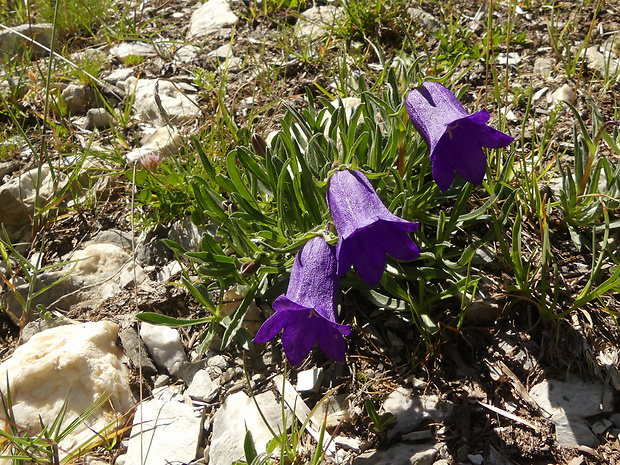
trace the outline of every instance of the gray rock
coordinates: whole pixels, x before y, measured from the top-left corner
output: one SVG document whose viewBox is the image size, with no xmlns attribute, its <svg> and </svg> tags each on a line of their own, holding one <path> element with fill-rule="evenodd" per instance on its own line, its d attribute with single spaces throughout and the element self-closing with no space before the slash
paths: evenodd
<svg viewBox="0 0 620 465">
<path fill-rule="evenodd" d="M 185 64 L 189 63 L 193 61 L 197 58 L 201 51 L 200 47 L 194 45 L 188 44 L 175 49 L 173 55 L 173 61 L 179 64 Z"/>
<path fill-rule="evenodd" d="M 77 289 L 71 276 L 67 277 L 65 272 L 58 271 L 39 274 L 32 290 L 28 283 L 17 286 L 15 292 L 8 292 L 1 296 L 0 303 L 3 307 L 14 323 L 18 324 L 23 317 L 27 321 L 32 318 L 35 309 L 39 306 L 47 308 L 61 299 L 63 304 L 69 306 L 77 301 L 77 297 L 70 294 Z M 24 316 L 24 309 L 20 301 L 16 296 L 16 292 L 20 295 L 22 300 L 26 300 L 29 292 L 39 293 L 47 288 L 48 289 L 30 300 L 30 306 L 27 310 L 27 314 Z"/>
<path fill-rule="evenodd" d="M 37 54 L 46 56 L 50 53 L 45 49 L 37 45 L 37 43 L 49 48 L 51 47 L 53 25 L 48 23 L 42 23 L 40 24 L 25 24 L 13 27 L 9 30 L 4 30 L 0 31 L 0 53 L 5 54 L 10 56 L 14 56 L 22 52 L 24 49 L 32 46 Z"/>
<path fill-rule="evenodd" d="M 196 373 L 188 387 L 186 394 L 193 399 L 205 402 L 212 402 L 217 397 L 220 388 L 218 384 L 212 380 L 207 370 L 203 369 Z"/>
<path fill-rule="evenodd" d="M 115 85 L 124 83 L 128 78 L 132 77 L 135 72 L 133 68 L 118 68 L 113 71 L 106 77 L 103 79 L 107 82 Z"/>
<path fill-rule="evenodd" d="M 470 306 L 467 311 L 466 318 L 471 322 L 478 325 L 487 325 L 493 323 L 501 314 L 502 308 L 499 301 L 496 300 L 492 297 L 487 297 L 480 299 L 476 299 Z"/>
<path fill-rule="evenodd" d="M 167 465 L 171 463 L 189 463 L 197 457 L 199 441 L 201 434 L 201 414 L 182 402 L 153 399 L 138 406 L 134 418 L 134 422 L 123 463 L 127 465 L 138 465 L 145 463 L 152 465 Z"/>
<path fill-rule="evenodd" d="M 388 439 L 416 430 L 421 425 L 424 420 L 431 419 L 435 421 L 443 421 L 451 415 L 453 408 L 452 404 L 440 400 L 438 396 L 434 395 L 415 395 L 410 391 L 404 388 L 399 388 L 391 393 L 386 399 L 382 408 L 383 412 L 388 412 L 394 415 L 396 422 L 395 426 L 388 432 Z"/>
<path fill-rule="evenodd" d="M 606 419 L 602 419 L 595 422 L 591 425 L 591 429 L 594 434 L 599 435 L 603 434 L 614 425 L 613 424 L 612 422 Z"/>
<path fill-rule="evenodd" d="M 205 360 L 201 360 L 197 362 L 183 362 L 179 367 L 179 375 L 182 380 L 189 386 L 193 379 L 196 374 L 205 367 Z"/>
<path fill-rule="evenodd" d="M 571 102 L 574 96 L 574 89 L 568 84 L 564 84 L 564 85 L 555 90 L 552 94 L 547 94 L 547 103 L 556 103 L 564 101 L 565 102 Z"/>
<path fill-rule="evenodd" d="M 228 365 L 225 358 L 221 355 L 218 354 L 211 357 L 207 359 L 207 365 L 210 367 L 216 367 L 223 371 L 227 369 Z"/>
<path fill-rule="evenodd" d="M 485 462 L 489 465 L 513 465 L 513 462 L 500 452 L 498 451 L 493 446 L 489 445 L 489 451 Z"/>
<path fill-rule="evenodd" d="M 203 234 L 208 230 L 204 228 L 199 228 L 192 222 L 190 218 L 184 218 L 184 219 L 177 221 L 171 226 L 168 238 L 175 242 L 188 251 L 192 252 L 199 251 Z"/>
<path fill-rule="evenodd" d="M 157 79 L 137 79 L 131 75 L 124 83 L 125 91 L 128 95 L 133 95 L 133 110 L 136 116 L 145 122 L 152 122 L 161 126 L 169 123 L 176 124 L 197 118 L 201 113 L 195 97 L 196 88 L 188 84 Z"/>
<path fill-rule="evenodd" d="M 620 63 L 608 54 L 601 53 L 596 45 L 586 49 L 586 60 L 589 68 L 600 77 L 604 78 L 607 77 L 611 77 L 617 74 L 620 70 Z"/>
<path fill-rule="evenodd" d="M 433 464 L 437 455 L 437 451 L 435 447 L 431 445 L 398 443 L 384 451 L 377 451 L 367 452 L 360 455 L 353 461 L 353 465 L 429 465 Z"/>
<path fill-rule="evenodd" d="M 319 367 L 315 367 L 308 370 L 305 370 L 299 373 L 297 377 L 297 381 L 296 390 L 299 392 L 306 392 L 310 391 L 317 392 L 321 385 L 323 377 L 323 368 Z"/>
<path fill-rule="evenodd" d="M 555 425 L 555 429 L 556 439 L 560 447 L 570 447 L 585 446 L 592 447 L 597 444 L 597 439 L 583 419 L 574 415 L 568 415 L 562 412 L 558 412 L 551 417 Z"/>
<path fill-rule="evenodd" d="M 139 162 L 143 166 L 147 165 L 146 160 L 151 160 L 151 162 L 163 160 L 166 157 L 176 154 L 183 140 L 180 133 L 173 127 L 165 125 L 157 128 L 145 134 L 140 141 L 141 146 L 132 150 L 125 155 L 125 159 L 129 163 Z M 139 108 L 147 108 L 145 104 Z"/>
<path fill-rule="evenodd" d="M 140 263 L 146 266 L 151 265 L 156 265 L 163 266 L 174 257 L 172 252 L 162 240 L 158 238 L 155 238 L 146 244 L 137 246 L 136 258 Z"/>
<path fill-rule="evenodd" d="M 570 377 L 567 381 L 551 380 L 546 380 L 532 387 L 530 394 L 542 409 L 552 415 L 552 419 L 556 427 L 556 438 L 561 447 L 572 447 L 581 445 L 590 446 L 596 445 L 596 438 L 583 419 L 599 414 L 613 411 L 612 390 L 609 386 L 605 392 L 604 404 L 600 405 L 604 388 L 603 384 L 597 381 L 586 381 Z"/>
<path fill-rule="evenodd" d="M 610 420 L 616 428 L 620 428 L 620 413 L 615 413 L 611 415 Z"/>
<path fill-rule="evenodd" d="M 549 58 L 544 58 L 540 57 L 535 60 L 533 67 L 533 72 L 537 75 L 546 78 L 550 77 L 553 64 L 553 61 Z"/>
<path fill-rule="evenodd" d="M 92 108 L 87 111 L 86 118 L 86 129 L 92 130 L 93 129 L 98 129 L 100 130 L 109 128 L 113 126 L 115 122 L 114 116 L 109 113 L 105 108 Z"/>
<path fill-rule="evenodd" d="M 131 56 L 142 57 L 153 57 L 158 55 L 154 45 L 143 42 L 123 42 L 112 47 L 109 52 L 109 55 L 122 61 Z"/>
<path fill-rule="evenodd" d="M 209 0 L 194 12 L 191 17 L 189 27 L 188 38 L 193 39 L 213 35 L 228 37 L 232 34 L 232 27 L 238 23 L 239 19 L 234 13 L 226 0 Z"/>
<path fill-rule="evenodd" d="M 511 52 L 507 53 L 499 53 L 495 61 L 499 64 L 507 66 L 517 66 L 521 61 L 521 56 L 516 52 Z"/>
<path fill-rule="evenodd" d="M 181 264 L 176 260 L 175 260 L 163 266 L 161 270 L 157 274 L 157 282 L 169 282 L 173 277 L 182 272 L 183 268 Z"/>
<path fill-rule="evenodd" d="M 564 412 L 568 415 L 572 415 L 583 418 L 591 417 L 599 414 L 613 411 L 613 389 L 608 386 L 605 392 L 605 403 L 600 407 L 604 385 L 598 381 L 586 381 L 576 378 L 570 378 L 566 381 L 552 379 L 546 380 L 532 387 L 530 394 L 542 409 L 552 415 L 560 411 Z"/>
<path fill-rule="evenodd" d="M 302 13 L 299 19 L 294 32 L 296 37 L 315 39 L 326 35 L 329 29 L 344 13 L 343 8 L 330 5 L 309 8 Z"/>
<path fill-rule="evenodd" d="M 61 319 L 45 319 L 43 320 L 39 320 L 28 322 L 21 332 L 21 337 L 22 343 L 26 343 L 33 336 L 38 333 L 46 330 L 52 328 L 59 326 L 71 324 L 67 320 Z"/>
<path fill-rule="evenodd" d="M 148 279 L 145 271 L 140 265 L 136 264 L 135 266 L 130 269 L 124 269 L 121 273 L 119 277 L 119 284 L 122 289 L 130 289 L 134 288 Z"/>
<path fill-rule="evenodd" d="M 132 363 L 134 367 L 139 368 L 144 376 L 152 376 L 157 373 L 157 369 L 148 354 L 147 348 L 139 337 L 136 330 L 132 327 L 129 327 L 119 332 L 119 337 L 125 353 Z"/>
<path fill-rule="evenodd" d="M 127 252 L 131 252 L 132 248 L 132 238 L 131 233 L 115 229 L 110 229 L 99 232 L 89 243 L 102 244 L 112 244 L 122 249 Z"/>
<path fill-rule="evenodd" d="M 35 202 L 37 195 L 37 185 L 39 186 L 38 195 L 42 205 L 52 196 L 53 188 L 53 182 L 48 165 L 42 165 L 40 178 L 38 169 L 31 170 L 20 175 L 1 185 L 0 186 L 0 218 L 2 218 L 2 223 L 8 234 L 10 240 L 16 242 L 24 235 L 31 225 L 31 215 L 33 214 Z"/>
<path fill-rule="evenodd" d="M 175 376 L 179 376 L 179 367 L 183 362 L 187 362 L 187 358 L 178 331 L 173 328 L 165 326 L 154 325 L 142 322 L 140 334 L 153 358 L 158 365 L 167 369 L 169 373 Z"/>
<path fill-rule="evenodd" d="M 404 442 L 417 442 L 426 441 L 433 438 L 433 432 L 430 430 L 419 430 L 421 431 L 416 431 L 403 435 L 402 440 Z"/>
<path fill-rule="evenodd" d="M 19 136 L 14 136 L 6 139 L 0 142 L 0 149 L 8 149 L 9 151 L 14 148 L 17 152 L 21 148 L 26 145 L 26 140 Z M 12 159 L 0 163 L 0 180 L 5 176 L 10 174 L 17 170 L 20 166 L 20 161 Z"/>
<path fill-rule="evenodd" d="M 61 96 L 65 103 L 67 108 L 67 112 L 71 115 L 75 115 L 80 113 L 86 109 L 89 105 L 89 104 L 95 100 L 94 92 L 90 86 L 79 84 L 70 84 L 62 91 Z"/>
<path fill-rule="evenodd" d="M 243 392 L 239 391 L 227 397 L 222 407 L 218 409 L 213 418 L 213 430 L 209 453 L 209 464 L 229 464 L 235 461 L 244 459 L 243 441 L 247 430 L 251 431 L 255 443 L 256 449 L 259 454 L 265 451 L 267 444 L 273 437 L 260 415 L 253 400 Z M 271 391 L 256 395 L 255 399 L 263 415 L 274 431 L 281 431 L 283 426 L 281 405 Z M 291 424 L 289 419 L 286 424 Z"/>
<path fill-rule="evenodd" d="M 231 44 L 225 44 L 207 54 L 208 57 L 224 59 L 228 58 L 233 56 Z"/>
</svg>

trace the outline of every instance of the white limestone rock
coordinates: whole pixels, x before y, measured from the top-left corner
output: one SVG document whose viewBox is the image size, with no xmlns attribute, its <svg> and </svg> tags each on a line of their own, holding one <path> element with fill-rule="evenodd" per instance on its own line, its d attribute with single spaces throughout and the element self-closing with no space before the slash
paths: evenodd
<svg viewBox="0 0 620 465">
<path fill-rule="evenodd" d="M 127 95 L 133 95 L 133 111 L 138 118 L 146 122 L 150 122 L 162 126 L 168 123 L 178 124 L 198 117 L 201 113 L 195 97 L 196 88 L 186 83 L 155 79 L 137 79 L 131 75 L 123 84 Z M 156 99 L 157 94 L 161 108 Z M 166 113 L 163 115 L 161 109 Z"/>
<path fill-rule="evenodd" d="M 546 380 L 532 387 L 530 394 L 542 409 L 551 415 L 556 427 L 556 438 L 561 447 L 572 447 L 583 445 L 593 447 L 596 443 L 596 438 L 583 419 L 613 411 L 613 390 L 609 385 L 603 397 L 604 384 L 598 381 L 587 381 L 575 378 L 570 378 L 565 381 L 555 380 Z M 604 397 L 604 404 L 600 403 Z"/>
<path fill-rule="evenodd" d="M 156 159 L 160 161 L 169 156 L 176 154 L 182 141 L 180 133 L 175 129 L 169 126 L 164 126 L 155 129 L 154 131 L 146 134 L 141 140 L 141 146 L 132 150 L 125 155 L 125 158 L 128 163 L 140 162 L 141 166 L 148 166 L 146 161 Z"/>
<path fill-rule="evenodd" d="M 107 76 L 103 79 L 108 83 L 116 85 L 120 85 L 126 81 L 129 77 L 133 76 L 135 70 L 132 68 L 118 68 L 113 71 Z"/>
<path fill-rule="evenodd" d="M 12 179 L 8 182 L 0 185 L 0 216 L 3 225 L 12 241 L 17 241 L 24 235 L 31 225 L 31 217 L 34 207 L 37 194 L 37 183 L 39 187 L 38 196 L 44 203 L 51 197 L 53 190 L 53 182 L 48 165 L 44 163 L 41 167 L 40 177 L 37 168 L 31 170 L 20 175 Z"/>
<path fill-rule="evenodd" d="M 572 102 L 574 95 L 574 89 L 568 84 L 564 84 L 564 85 L 555 90 L 552 94 L 547 94 L 547 102 L 551 104 L 551 103 L 568 102 Z"/>
<path fill-rule="evenodd" d="M 549 58 L 545 57 L 540 57 L 535 60 L 533 67 L 534 74 L 542 77 L 546 79 L 550 77 L 553 66 L 553 60 Z"/>
<path fill-rule="evenodd" d="M 188 387 L 186 393 L 190 398 L 206 402 L 210 402 L 215 399 L 219 392 L 219 384 L 211 380 L 208 370 L 203 369 L 201 370 L 197 371 Z"/>
<path fill-rule="evenodd" d="M 157 282 L 168 282 L 183 271 L 183 268 L 179 261 L 173 260 L 162 267 L 160 271 L 157 274 Z"/>
<path fill-rule="evenodd" d="M 319 367 L 313 367 L 313 368 L 299 372 L 297 377 L 297 381 L 296 390 L 299 392 L 309 392 L 307 391 L 317 392 L 321 385 L 322 380 L 324 375 L 323 368 Z"/>
<path fill-rule="evenodd" d="M 80 113 L 85 110 L 88 106 L 95 98 L 94 92 L 90 86 L 79 84 L 70 84 L 62 91 L 61 96 L 65 103 L 67 111 L 70 115 L 75 115 Z"/>
<path fill-rule="evenodd" d="M 34 288 L 34 293 L 39 293 L 31 303 L 31 309 L 41 304 L 45 307 L 64 310 L 98 306 L 106 299 L 115 295 L 124 288 L 131 287 L 144 282 L 147 278 L 145 271 L 139 264 L 134 265 L 129 254 L 116 245 L 104 243 L 95 243 L 64 257 L 63 261 L 68 263 L 60 270 L 48 272 L 38 275 Z M 22 316 L 23 308 L 13 292 L 3 294 L 1 303 L 13 320 L 17 323 Z M 18 285 L 16 290 L 23 298 L 29 291 L 29 284 Z"/>
<path fill-rule="evenodd" d="M 96 128 L 101 130 L 109 128 L 113 126 L 115 122 L 114 116 L 108 112 L 105 108 L 92 108 L 87 111 L 86 120 L 86 129 L 91 130 Z"/>
<path fill-rule="evenodd" d="M 143 42 L 123 42 L 112 47 L 109 52 L 109 55 L 123 61 L 130 56 L 145 57 L 153 57 L 158 55 L 154 45 Z"/>
<path fill-rule="evenodd" d="M 344 13 L 343 8 L 330 5 L 309 8 L 302 13 L 295 29 L 295 36 L 300 38 L 315 39 L 326 35 L 329 29 Z"/>
<path fill-rule="evenodd" d="M 620 71 L 620 63 L 618 60 L 614 59 L 611 53 L 602 53 L 595 45 L 587 49 L 585 53 L 588 67 L 595 72 L 598 76 L 603 78 L 608 77 L 618 77 L 616 76 Z"/>
<path fill-rule="evenodd" d="M 77 264 L 69 264 L 64 268 L 67 273 L 71 272 L 75 287 L 95 286 L 101 300 L 112 297 L 130 282 L 135 283 L 133 279 L 134 273 L 134 268 L 131 256 L 118 246 L 106 243 L 96 243 L 88 246 L 84 249 L 73 253 L 72 260 L 77 260 Z M 146 274 L 140 265 L 135 265 L 135 274 L 139 282 L 146 280 Z"/>
<path fill-rule="evenodd" d="M 166 368 L 171 375 L 179 376 L 179 369 L 181 364 L 188 361 L 178 331 L 173 328 L 165 326 L 154 325 L 147 323 L 142 323 L 140 333 L 142 338 L 154 360 L 158 365 Z"/>
<path fill-rule="evenodd" d="M 425 395 L 416 395 L 411 391 L 404 388 L 398 388 L 387 397 L 382 407 L 383 412 L 388 412 L 394 415 L 397 424 L 388 432 L 388 439 L 416 430 L 425 419 L 432 419 L 436 421 L 443 421 L 451 415 L 453 409 L 453 405 L 447 402 L 443 402 L 438 396 L 433 394 Z"/>
<path fill-rule="evenodd" d="M 134 402 L 129 385 L 128 373 L 121 361 L 122 353 L 117 344 L 118 326 L 108 320 L 81 324 L 56 327 L 33 335 L 28 342 L 16 349 L 12 357 L 0 365 L 0 388 L 6 396 L 7 390 L 7 378 L 11 393 L 15 417 L 19 426 L 30 431 L 33 435 L 40 431 L 40 418 L 45 425 L 51 425 L 58 414 L 64 402 L 68 397 L 68 406 L 63 426 L 66 426 L 102 397 L 109 396 L 109 401 L 105 403 L 70 435 L 60 443 L 60 449 L 66 451 L 92 438 L 98 439 L 94 431 L 99 432 L 122 415 L 128 413 Z M 6 430 L 7 426 L 0 420 L 1 427 Z"/>
<path fill-rule="evenodd" d="M 267 444 L 273 437 L 260 415 L 253 400 L 241 391 L 228 396 L 222 406 L 217 411 L 213 419 L 213 431 L 209 453 L 209 464 L 227 464 L 244 459 L 243 441 L 247 430 L 252 431 L 256 449 L 259 454 L 265 451 Z M 283 427 L 281 405 L 276 399 L 272 392 L 266 392 L 256 396 L 256 401 L 267 421 L 274 431 L 281 431 Z"/>
<path fill-rule="evenodd" d="M 188 405 L 174 400 L 165 400 L 153 399 L 138 406 L 136 412 L 126 455 L 119 457 L 116 463 L 126 465 L 138 465 L 142 464 L 155 465 L 166 465 L 192 462 L 197 457 L 201 425 L 201 414 Z"/>
<path fill-rule="evenodd" d="M 190 26 L 188 34 L 188 38 L 199 38 L 216 34 L 224 36 L 229 36 L 232 32 L 232 27 L 238 23 L 239 19 L 234 13 L 226 0 L 210 0 L 205 3 L 192 14 L 190 21 Z"/>
</svg>

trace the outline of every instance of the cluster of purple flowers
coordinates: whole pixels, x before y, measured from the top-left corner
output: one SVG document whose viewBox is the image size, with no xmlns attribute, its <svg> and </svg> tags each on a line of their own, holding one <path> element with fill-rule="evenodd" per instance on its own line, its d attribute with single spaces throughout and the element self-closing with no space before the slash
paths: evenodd
<svg viewBox="0 0 620 465">
<path fill-rule="evenodd" d="M 281 332 L 284 351 L 290 363 L 296 365 L 303 361 L 317 341 L 326 355 L 338 362 L 345 362 L 345 336 L 350 335 L 350 326 L 338 324 L 335 305 L 340 275 L 346 274 L 353 265 L 359 277 L 372 287 L 378 285 L 385 269 L 387 254 L 397 260 L 408 261 L 418 258 L 421 254 L 409 234 L 417 230 L 418 224 L 397 217 L 386 208 L 364 174 L 355 170 L 343 169 L 334 172 L 329 181 L 327 204 L 340 240 L 335 247 L 327 243 L 323 236 L 316 236 L 306 242 L 295 258 L 287 291 L 273 302 L 274 313 L 262 326 L 253 341 L 257 343 L 267 342 Z M 469 115 L 453 94 L 441 84 L 428 82 L 410 92 L 406 100 L 406 107 L 412 122 L 428 145 L 433 166 L 433 174 L 440 191 L 449 190 L 457 172 L 468 182 L 481 183 L 486 172 L 486 157 L 482 147 L 499 148 L 510 144 L 513 138 L 486 125 L 490 114 L 485 110 Z"/>
</svg>

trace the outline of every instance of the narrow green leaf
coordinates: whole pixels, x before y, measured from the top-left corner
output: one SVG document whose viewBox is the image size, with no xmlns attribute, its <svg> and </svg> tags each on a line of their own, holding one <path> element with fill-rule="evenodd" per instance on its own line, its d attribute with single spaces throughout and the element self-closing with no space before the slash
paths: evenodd
<svg viewBox="0 0 620 465">
<path fill-rule="evenodd" d="M 214 320 L 214 316 L 195 319 L 179 319 L 172 317 L 151 312 L 137 313 L 136 318 L 144 322 L 157 325 L 162 325 L 175 328 L 182 327 L 200 325 L 213 322 Z"/>
</svg>

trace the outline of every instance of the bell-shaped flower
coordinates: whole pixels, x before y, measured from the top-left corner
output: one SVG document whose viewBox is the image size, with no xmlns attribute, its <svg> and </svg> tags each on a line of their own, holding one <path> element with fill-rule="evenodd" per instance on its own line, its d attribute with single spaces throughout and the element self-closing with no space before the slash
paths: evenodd
<svg viewBox="0 0 620 465">
<path fill-rule="evenodd" d="M 326 355 L 337 362 L 344 362 L 345 354 L 344 336 L 350 335 L 350 326 L 338 324 L 335 311 L 335 302 L 339 281 L 339 277 L 336 272 L 335 248 L 327 243 L 323 237 L 317 236 L 309 240 L 297 254 L 292 269 L 287 292 L 276 299 L 272 306 L 275 312 L 261 327 L 253 341 L 257 343 L 263 343 L 272 339 L 282 330 L 282 342 L 285 354 L 292 365 L 297 365 L 303 361 L 317 342 Z"/>
<path fill-rule="evenodd" d="M 484 109 L 470 116 L 452 92 L 437 82 L 425 82 L 422 86 L 411 91 L 408 95 L 405 103 L 410 118 L 415 128 L 419 131 L 429 147 L 434 178 L 441 191 L 449 189 L 455 177 L 455 172 L 467 181 L 476 184 L 481 184 L 486 173 L 487 161 L 483 148 L 499 148 L 507 146 L 513 141 L 512 137 L 486 125 L 490 117 L 489 113 Z"/>
<path fill-rule="evenodd" d="M 331 216 L 339 236 L 336 252 L 338 262 L 337 273 L 346 274 L 353 264 L 359 276 L 371 286 L 376 286 L 381 279 L 386 263 L 386 254 L 398 260 L 408 261 L 420 257 L 420 251 L 408 234 L 418 229 L 418 223 L 409 222 L 392 214 L 382 202 L 364 174 L 355 170 L 338 170 L 331 175 L 327 196 L 327 201 Z"/>
</svg>

